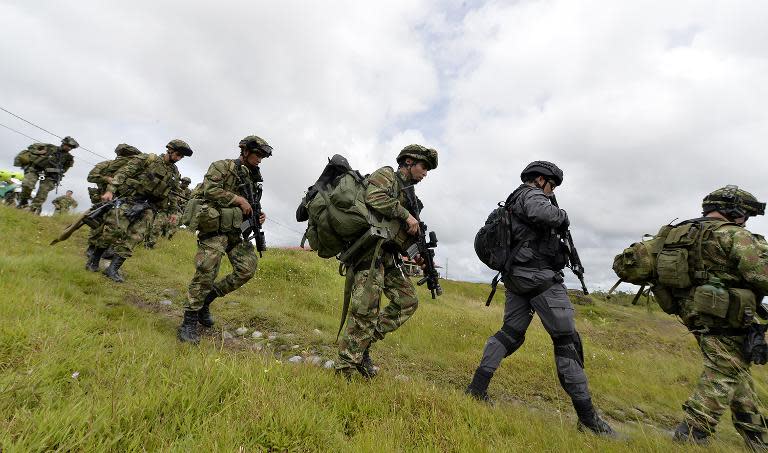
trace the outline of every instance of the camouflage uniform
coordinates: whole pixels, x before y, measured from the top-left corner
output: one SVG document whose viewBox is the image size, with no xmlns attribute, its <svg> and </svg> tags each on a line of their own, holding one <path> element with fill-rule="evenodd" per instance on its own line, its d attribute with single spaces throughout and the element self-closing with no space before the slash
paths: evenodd
<svg viewBox="0 0 768 453">
<path fill-rule="evenodd" d="M 357 367 L 363 363 L 365 353 L 373 342 L 383 339 L 386 334 L 395 330 L 405 323 L 414 313 L 419 305 L 413 282 L 403 274 L 399 252 L 385 247 L 382 257 L 375 264 L 372 279 L 369 278 L 373 249 L 368 253 L 355 268 L 348 271 L 354 273 L 351 294 L 349 314 L 346 327 L 339 341 L 339 362 L 336 369 L 343 371 Z M 366 203 L 372 210 L 388 219 L 398 219 L 405 221 L 410 215 L 407 199 L 402 189 L 408 185 L 402 173 L 390 167 L 382 167 L 368 177 L 369 184 L 366 191 Z M 380 304 L 382 291 L 391 302 L 380 311 Z"/>
<path fill-rule="evenodd" d="M 96 184 L 97 188 L 89 188 L 89 194 L 92 203 L 102 202 L 100 197 L 108 190 L 109 182 L 107 178 L 111 178 L 132 159 L 136 155 L 141 153 L 138 150 L 125 144 L 117 145 L 115 152 L 119 154 L 115 159 L 101 162 L 95 165 L 87 176 L 87 181 Z M 103 221 L 100 226 L 91 229 L 88 242 L 90 247 L 96 247 L 103 230 Z"/>
<path fill-rule="evenodd" d="M 176 190 L 180 174 L 174 162 L 165 162 L 162 156 L 151 154 L 142 154 L 129 160 L 120 170 L 115 173 L 112 183 L 107 186 L 107 191 L 115 193 L 117 197 L 122 198 L 122 202 L 104 216 L 104 232 L 96 242 L 98 248 L 112 248 L 116 256 L 126 259 L 132 255 L 133 248 L 144 239 L 154 211 L 160 208 L 168 200 L 170 190 Z M 125 214 L 142 201 L 150 202 L 150 208 L 145 210 L 130 220 Z"/>
<path fill-rule="evenodd" d="M 189 187 L 189 182 L 186 182 L 184 177 L 182 181 L 179 191 L 180 196 L 175 198 L 177 200 L 174 213 L 176 216 L 176 222 L 169 222 L 167 237 L 170 241 L 178 230 L 179 224 L 179 220 L 185 210 L 187 203 L 192 197 L 192 191 Z"/>
<path fill-rule="evenodd" d="M 55 208 L 54 215 L 62 215 L 68 213 L 72 209 L 76 209 L 78 205 L 77 201 L 72 197 L 67 195 L 63 195 L 56 198 L 51 202 Z"/>
<path fill-rule="evenodd" d="M 45 202 L 50 191 L 54 189 L 64 175 L 74 164 L 74 160 L 69 151 L 64 150 L 62 146 L 36 143 L 30 146 L 15 157 L 14 165 L 23 168 L 25 172 L 20 195 L 18 207 L 26 207 L 33 191 L 39 181 L 38 190 L 29 207 L 31 211 L 39 214 Z M 77 142 L 67 136 L 62 143 L 77 147 Z"/>
<path fill-rule="evenodd" d="M 239 230 L 226 233 L 214 232 L 198 234 L 198 249 L 195 259 L 196 272 L 188 288 L 188 300 L 184 307 L 186 311 L 197 311 L 203 308 L 206 298 L 212 292 L 219 297 L 234 291 L 249 281 L 255 273 L 258 265 L 258 258 L 252 243 L 244 241 Z M 258 167 L 252 171 L 247 171 L 240 160 L 224 159 L 211 164 L 204 178 L 202 189 L 202 199 L 217 209 L 226 208 L 240 209 L 234 203 L 237 196 L 243 196 L 240 184 L 246 183 L 255 187 L 262 179 Z M 232 273 L 216 281 L 222 257 L 226 254 L 233 268 Z"/>
<path fill-rule="evenodd" d="M 756 404 L 757 399 L 750 370 L 750 364 L 744 358 L 741 349 L 746 336 L 733 334 L 719 334 L 718 328 L 727 329 L 725 320 L 692 314 L 689 309 L 691 302 L 689 298 L 675 298 L 680 307 L 680 316 L 695 336 L 702 352 L 704 368 L 694 392 L 683 406 L 687 424 L 706 433 L 712 433 L 724 411 L 730 406 L 732 413 L 732 422 L 739 433 L 746 438 L 749 434 L 756 434 L 763 437 L 763 442 L 768 441 L 768 430 Z M 723 225 L 713 232 L 711 236 L 702 242 L 702 252 L 705 267 L 711 276 L 719 278 L 727 288 L 750 288 L 759 295 L 768 294 L 768 244 L 762 236 L 754 235 L 741 226 Z"/>
</svg>

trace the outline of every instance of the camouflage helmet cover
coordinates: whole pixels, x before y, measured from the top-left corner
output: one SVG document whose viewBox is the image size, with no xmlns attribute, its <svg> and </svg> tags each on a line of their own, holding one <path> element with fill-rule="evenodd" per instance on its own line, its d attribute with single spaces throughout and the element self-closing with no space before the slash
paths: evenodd
<svg viewBox="0 0 768 453">
<path fill-rule="evenodd" d="M 766 203 L 760 202 L 750 193 L 744 190 L 740 189 L 735 185 L 727 185 L 708 194 L 703 200 L 702 207 L 704 215 L 714 211 L 720 212 L 727 217 L 734 219 L 741 217 L 764 215 Z"/>
<path fill-rule="evenodd" d="M 558 186 L 562 184 L 564 175 L 562 170 L 553 163 L 546 161 L 534 161 L 527 165 L 521 173 L 520 177 L 523 182 L 527 181 L 533 176 L 543 176 L 546 178 L 553 178 Z"/>
<path fill-rule="evenodd" d="M 69 136 L 67 136 L 62 139 L 62 145 L 66 145 L 70 146 L 74 149 L 79 147 L 79 143 L 73 138 Z"/>
<path fill-rule="evenodd" d="M 182 177 L 180 181 L 185 184 L 188 185 L 191 183 L 191 179 L 188 177 Z"/>
<path fill-rule="evenodd" d="M 178 139 L 172 139 L 166 146 L 167 149 L 178 152 L 187 157 L 192 156 L 193 152 L 189 145 L 185 141 Z"/>
<path fill-rule="evenodd" d="M 118 145 L 115 149 L 115 154 L 122 157 L 133 156 L 140 154 L 142 152 L 133 146 L 124 143 Z"/>
<path fill-rule="evenodd" d="M 267 142 L 267 141 L 255 135 L 250 135 L 243 138 L 239 143 L 239 147 L 244 151 L 251 151 L 258 150 L 264 154 L 268 157 L 272 156 L 273 149 Z"/>
<path fill-rule="evenodd" d="M 438 165 L 438 154 L 437 150 L 431 148 L 427 148 L 421 145 L 416 144 L 412 144 L 403 148 L 397 156 L 396 161 L 400 164 L 404 159 L 409 157 L 426 163 L 430 170 L 436 169 Z"/>
</svg>

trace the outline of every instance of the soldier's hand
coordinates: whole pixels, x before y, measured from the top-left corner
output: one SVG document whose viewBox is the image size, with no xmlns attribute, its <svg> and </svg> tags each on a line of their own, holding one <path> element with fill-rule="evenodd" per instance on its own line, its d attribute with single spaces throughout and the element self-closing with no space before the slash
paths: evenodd
<svg viewBox="0 0 768 453">
<path fill-rule="evenodd" d="M 419 231 L 419 223 L 417 219 L 411 215 L 410 214 L 406 221 L 407 233 L 411 235 L 416 235 Z"/>
<path fill-rule="evenodd" d="M 423 269 L 427 268 L 426 267 L 426 263 L 422 256 L 418 254 L 414 257 L 413 256 L 413 260 L 415 263 L 416 264 Z"/>
<path fill-rule="evenodd" d="M 266 216 L 264 212 L 262 211 L 259 217 L 259 223 L 263 225 L 265 222 L 267 217 Z"/>
<path fill-rule="evenodd" d="M 113 177 L 105 177 L 105 180 L 110 184 L 112 184 L 113 180 Z"/>
<path fill-rule="evenodd" d="M 235 202 L 240 208 L 243 212 L 244 215 L 250 215 L 253 211 L 253 209 L 249 202 L 243 197 L 241 196 L 237 196 L 235 200 Z"/>
<path fill-rule="evenodd" d="M 169 223 L 176 226 L 178 218 L 177 215 L 173 214 L 174 215 L 170 215 L 169 219 Z"/>
<path fill-rule="evenodd" d="M 108 191 L 101 196 L 102 201 L 108 201 L 106 202 L 112 201 L 113 197 L 113 193 Z"/>
</svg>

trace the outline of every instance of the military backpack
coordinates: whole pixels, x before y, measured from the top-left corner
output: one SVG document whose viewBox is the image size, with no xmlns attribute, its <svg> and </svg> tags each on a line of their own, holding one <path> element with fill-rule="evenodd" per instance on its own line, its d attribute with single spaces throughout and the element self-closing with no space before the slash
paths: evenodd
<svg viewBox="0 0 768 453">
<path fill-rule="evenodd" d="M 680 315 L 685 323 L 717 326 L 742 327 L 750 322 L 756 310 L 756 296 L 750 289 L 727 288 L 712 275 L 712 271 L 724 271 L 728 270 L 705 265 L 702 254 L 702 243 L 709 238 L 715 230 L 726 225 L 738 225 L 732 222 L 704 218 L 683 222 L 677 225 L 664 225 L 656 235 L 631 245 L 614 258 L 613 269 L 620 279 L 611 290 L 609 295 L 622 281 L 642 286 L 632 302 L 636 304 L 648 285 L 662 310 L 670 314 Z"/>
</svg>

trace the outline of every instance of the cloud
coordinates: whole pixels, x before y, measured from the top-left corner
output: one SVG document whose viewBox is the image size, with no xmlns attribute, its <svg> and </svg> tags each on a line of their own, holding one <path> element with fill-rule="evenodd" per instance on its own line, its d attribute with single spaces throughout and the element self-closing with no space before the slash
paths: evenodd
<svg viewBox="0 0 768 453">
<path fill-rule="evenodd" d="M 519 184 L 519 171 L 532 159 L 554 160 L 567 173 L 557 198 L 569 213 L 590 285 L 608 287 L 614 278 L 610 267 L 613 255 L 645 233 L 653 233 L 665 222 L 697 216 L 702 196 L 714 189 L 733 182 L 767 199 L 765 149 L 768 91 L 762 79 L 768 68 L 768 32 L 763 25 L 768 6 L 758 1 L 713 2 L 503 1 L 473 2 L 401 1 L 386 2 L 270 2 L 230 1 L 217 4 L 139 1 L 123 5 L 95 2 L 6 2 L 0 5 L 0 56 L 9 63 L 0 76 L 0 86 L 8 87 L 0 104 L 107 156 L 117 143 L 128 142 L 150 152 L 160 152 L 171 137 L 185 138 L 196 152 L 179 167 L 197 183 L 212 160 L 236 156 L 239 138 L 255 132 L 276 148 L 274 157 L 263 162 L 266 212 L 275 220 L 267 234 L 274 244 L 296 245 L 304 226 L 292 221 L 296 204 L 332 154 L 341 153 L 365 173 L 392 163 L 400 147 L 416 141 L 440 149 L 440 165 L 417 189 L 426 206 L 423 218 L 440 237 L 439 260 L 448 264 L 450 277 L 483 281 L 493 275 L 475 257 L 471 241 L 490 211 Z M 85 175 L 97 158 L 78 150 L 78 163 L 64 181 L 85 205 Z M 29 140 L 0 129 L 0 165 L 7 166 Z M 49 141 L 51 137 L 5 115 L 0 122 Z M 752 219 L 749 226 L 760 232 L 768 224 L 764 219 Z"/>
</svg>

